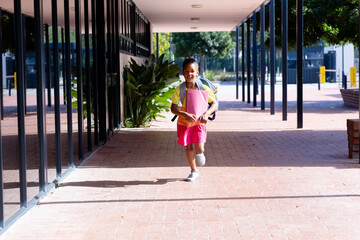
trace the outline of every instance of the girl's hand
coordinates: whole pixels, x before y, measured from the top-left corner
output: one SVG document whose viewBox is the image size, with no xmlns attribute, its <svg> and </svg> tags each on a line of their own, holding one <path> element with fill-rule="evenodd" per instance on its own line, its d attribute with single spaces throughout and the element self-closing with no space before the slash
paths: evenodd
<svg viewBox="0 0 360 240">
<path fill-rule="evenodd" d="M 185 118 L 185 120 L 191 122 L 195 122 L 196 120 L 196 116 L 193 114 L 186 113 Z"/>
<path fill-rule="evenodd" d="M 208 117 L 210 116 L 206 113 L 205 113 L 199 117 L 199 121 L 202 123 L 207 123 L 208 121 Z"/>
</svg>

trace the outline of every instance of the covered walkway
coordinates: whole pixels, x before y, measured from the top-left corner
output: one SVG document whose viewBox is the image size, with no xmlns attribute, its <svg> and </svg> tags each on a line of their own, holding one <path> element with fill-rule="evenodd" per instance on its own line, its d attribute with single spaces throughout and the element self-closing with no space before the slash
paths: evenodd
<svg viewBox="0 0 360 240">
<path fill-rule="evenodd" d="M 169 121 L 171 116 L 157 122 L 147 129 L 122 130 L 94 153 L 79 167 L 63 180 L 57 188 L 11 227 L 0 239 L 12 240 L 84 239 L 220 239 L 360 239 L 359 219 L 360 213 L 360 176 L 358 159 L 347 159 L 346 118 L 357 118 L 358 110 L 344 107 L 338 88 L 329 85 L 318 92 L 317 86 L 306 85 L 304 96 L 305 125 L 303 129 L 296 129 L 296 89 L 289 86 L 289 121 L 281 121 L 281 112 L 271 115 L 246 103 L 235 100 L 234 83 L 225 83 L 220 86 L 221 107 L 216 120 L 209 124 L 208 142 L 206 146 L 207 165 L 201 169 L 200 177 L 195 183 L 183 182 L 189 171 L 182 148 L 176 144 L 176 124 Z M 280 89 L 277 98 L 282 98 Z"/>
</svg>

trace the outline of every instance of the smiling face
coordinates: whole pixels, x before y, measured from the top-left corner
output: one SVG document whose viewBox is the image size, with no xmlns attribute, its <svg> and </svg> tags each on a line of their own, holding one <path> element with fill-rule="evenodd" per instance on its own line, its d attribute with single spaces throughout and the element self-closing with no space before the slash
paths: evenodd
<svg viewBox="0 0 360 240">
<path fill-rule="evenodd" d="M 196 77 L 199 73 L 197 64 L 195 63 L 190 63 L 185 65 L 182 71 L 182 73 L 187 83 L 188 82 L 195 82 Z"/>
</svg>

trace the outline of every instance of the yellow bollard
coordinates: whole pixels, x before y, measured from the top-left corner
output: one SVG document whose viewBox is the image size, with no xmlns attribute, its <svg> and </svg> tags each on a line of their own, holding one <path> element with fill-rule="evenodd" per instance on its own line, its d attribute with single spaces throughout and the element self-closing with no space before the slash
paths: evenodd
<svg viewBox="0 0 360 240">
<path fill-rule="evenodd" d="M 350 70 L 350 87 L 356 87 L 356 67 L 351 67 Z"/>
<path fill-rule="evenodd" d="M 320 81 L 321 83 L 325 83 L 325 66 L 321 66 L 323 67 L 320 67 Z"/>
<path fill-rule="evenodd" d="M 17 89 L 17 81 L 16 72 L 14 72 L 14 88 Z"/>
</svg>

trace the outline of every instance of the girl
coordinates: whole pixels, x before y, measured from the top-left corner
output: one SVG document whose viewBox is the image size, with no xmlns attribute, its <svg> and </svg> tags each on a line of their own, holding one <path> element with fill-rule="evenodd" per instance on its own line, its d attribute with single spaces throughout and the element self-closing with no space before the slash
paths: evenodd
<svg viewBox="0 0 360 240">
<path fill-rule="evenodd" d="M 216 110 L 217 106 L 214 93 L 208 87 L 204 85 L 204 89 L 209 92 L 209 96 L 208 101 L 211 105 L 205 113 L 204 112 L 196 122 L 196 115 L 186 112 L 186 94 L 180 110 L 178 107 L 180 100 L 180 86 L 176 88 L 171 99 L 172 99 L 171 112 L 174 114 L 178 115 L 177 129 L 178 143 L 184 146 L 186 157 L 191 169 L 191 174 L 185 179 L 188 181 L 193 181 L 200 176 L 196 165 L 196 161 L 201 166 L 205 165 L 204 144 L 206 141 L 207 134 L 206 129 L 207 118 Z M 196 78 L 199 73 L 198 68 L 198 64 L 196 60 L 190 57 L 186 57 L 183 63 L 182 68 L 183 68 L 182 73 L 186 82 L 186 89 L 198 90 L 195 82 Z M 193 144 L 195 145 L 195 157 L 194 155 Z"/>
</svg>

